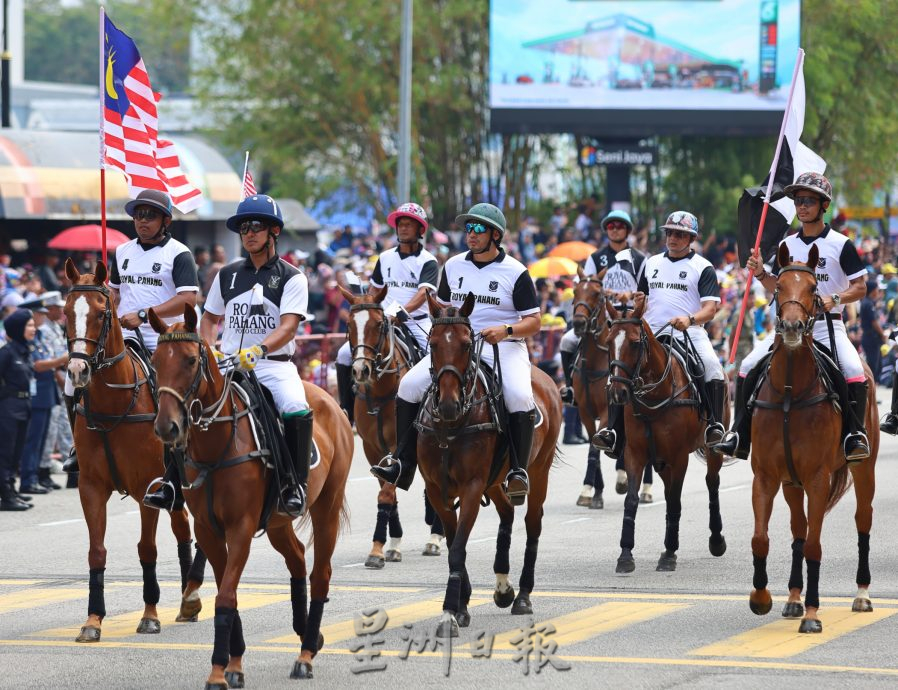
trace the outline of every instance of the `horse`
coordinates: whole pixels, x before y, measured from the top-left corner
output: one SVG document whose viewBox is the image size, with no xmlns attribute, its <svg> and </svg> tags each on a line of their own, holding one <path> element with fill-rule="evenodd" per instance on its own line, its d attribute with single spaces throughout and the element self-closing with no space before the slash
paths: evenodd
<svg viewBox="0 0 898 690">
<path fill-rule="evenodd" d="M 822 379 L 821 360 L 814 348 L 812 335 L 815 317 L 822 309 L 815 272 L 819 257 L 817 246 L 812 246 L 806 263 L 791 263 L 787 247 L 781 246 L 778 257 L 781 268 L 777 281 L 776 296 L 778 308 L 775 339 L 766 378 L 757 395 L 753 412 L 751 465 L 754 474 L 752 500 L 755 522 L 751 545 L 754 563 L 753 586 L 749 601 L 751 611 L 762 616 L 773 607 L 765 568 L 769 549 L 768 525 L 774 499 L 780 486 L 790 510 L 793 541 L 789 594 L 782 616 L 801 619 L 799 633 L 822 633 L 822 624 L 817 615 L 819 607 L 819 575 L 822 553 L 820 540 L 824 517 L 854 484 L 857 506 L 855 514 L 859 556 L 856 574 L 857 594 L 852 606 L 853 612 L 872 612 L 870 597 L 869 545 L 875 487 L 875 466 L 879 445 L 879 431 L 875 384 L 869 366 L 863 364 L 868 386 L 865 420 L 871 452 L 869 459 L 847 466 L 841 444 L 842 417 Z M 807 568 L 807 588 L 803 608 L 801 603 L 803 560 Z M 807 515 L 803 505 L 807 495 Z"/>
<path fill-rule="evenodd" d="M 645 294 L 635 293 L 633 315 L 627 318 L 610 304 L 606 307 L 610 317 L 609 350 L 611 374 L 609 378 L 609 402 L 624 405 L 626 445 L 624 451 L 624 463 L 628 484 L 620 545 L 621 551 L 616 567 L 616 573 L 630 573 L 636 569 L 632 552 L 635 542 L 635 519 L 639 501 L 637 493 L 645 465 L 649 461 L 664 480 L 666 507 L 666 529 L 663 550 L 655 570 L 666 572 L 676 571 L 682 489 L 691 451 L 702 449 L 706 462 L 706 484 L 709 494 L 710 529 L 709 552 L 718 558 L 727 551 L 719 505 L 719 474 L 724 458 L 704 445 L 704 431 L 706 427 L 689 373 L 671 349 L 660 342 L 642 317 L 646 306 Z M 728 424 L 728 405 L 724 423 Z"/>
<path fill-rule="evenodd" d="M 311 518 L 314 536 L 315 559 L 311 574 L 311 603 L 307 598 L 305 547 L 295 534 L 291 518 L 273 511 L 266 525 L 262 524 L 266 497 L 273 474 L 261 458 L 247 402 L 221 373 L 211 349 L 197 332 L 197 314 L 192 308 L 185 308 L 183 322 L 168 326 L 149 310 L 150 324 L 161 336 L 153 359 L 158 373 L 160 401 L 154 428 L 161 440 L 187 450 L 185 499 L 194 517 L 196 535 L 212 566 L 218 586 L 211 671 L 206 690 L 223 690 L 244 685 L 243 658 L 245 647 L 236 591 L 257 529 L 265 526 L 270 543 L 283 556 L 290 574 L 293 629 L 302 641 L 301 653 L 294 663 L 290 678 L 312 678 L 312 661 L 323 644 L 320 626 L 332 571 L 331 560 L 339 532 L 349 517 L 343 500 L 353 452 L 353 436 L 348 420 L 332 397 L 318 387 L 304 381 L 306 395 L 315 416 L 314 437 L 320 458 L 309 474 L 307 511 L 301 521 Z"/>
<path fill-rule="evenodd" d="M 138 355 L 125 345 L 112 294 L 106 285 L 107 267 L 98 261 L 94 274 L 80 274 L 71 260 L 67 258 L 64 272 L 73 285 L 65 303 L 66 327 L 69 350 L 68 374 L 76 390 L 76 411 L 73 433 L 80 470 L 78 488 L 83 512 L 89 535 L 89 584 L 88 617 L 75 642 L 91 643 L 100 641 L 103 619 L 106 615 L 104 592 L 106 505 L 113 491 L 136 498 L 140 511 L 141 535 L 138 545 L 138 555 L 143 574 L 144 611 L 136 631 L 142 634 L 157 634 L 162 630 L 157 610 L 160 593 L 156 572 L 157 552 L 155 540 L 159 511 L 143 505 L 141 501 L 150 482 L 163 473 L 163 445 L 151 430 L 157 404 Z M 191 551 L 191 531 L 186 509 L 170 512 L 171 529 L 176 538 L 181 575 L 182 598 L 177 621 L 196 621 L 202 606 L 198 591 L 203 581 L 205 558 L 199 547 L 194 560 Z"/>
<path fill-rule="evenodd" d="M 432 318 L 430 343 L 433 384 L 421 411 L 417 452 L 419 466 L 430 501 L 443 523 L 448 545 L 449 577 L 443 603 L 443 617 L 438 628 L 440 636 L 457 636 L 459 628 L 470 625 L 469 603 L 472 589 L 466 566 L 466 546 L 484 496 L 493 501 L 500 518 L 494 567 L 496 578 L 494 601 L 501 609 L 511 606 L 512 615 L 532 615 L 531 595 L 549 473 L 556 453 L 556 443 L 561 426 L 562 408 L 559 392 L 549 376 L 536 367 L 531 367 L 532 390 L 543 420 L 536 428 L 528 471 L 530 487 L 525 518 L 527 537 L 524 560 L 517 596 L 508 580 L 509 558 L 514 509 L 500 485 L 509 465 L 503 456 L 498 467 L 491 467 L 500 440 L 497 424 L 488 405 L 489 398 L 498 394 L 497 384 L 486 387 L 478 374 L 479 350 L 486 342 L 475 337 L 468 318 L 474 306 L 474 295 L 470 292 L 460 308 L 444 307 L 428 292 L 427 299 Z M 457 515 L 453 504 L 457 498 L 459 506 Z"/>
<path fill-rule="evenodd" d="M 387 294 L 386 286 L 369 295 L 356 295 L 339 285 L 344 298 L 350 303 L 350 317 L 348 327 L 348 338 L 353 355 L 352 368 L 353 379 L 358 388 L 355 398 L 354 420 L 368 462 L 372 467 L 396 447 L 396 420 L 395 403 L 400 379 L 413 365 L 407 352 L 397 344 L 396 326 L 386 317 L 382 304 Z M 399 516 L 395 485 L 381 481 L 377 501 L 377 515 L 371 551 L 365 560 L 365 568 L 382 569 L 386 562 L 398 562 L 402 560 L 400 544 L 403 531 Z M 423 555 L 439 556 L 443 526 L 431 516 L 432 538 L 424 547 Z M 390 548 L 384 553 L 388 526 L 390 535 Z"/>
</svg>

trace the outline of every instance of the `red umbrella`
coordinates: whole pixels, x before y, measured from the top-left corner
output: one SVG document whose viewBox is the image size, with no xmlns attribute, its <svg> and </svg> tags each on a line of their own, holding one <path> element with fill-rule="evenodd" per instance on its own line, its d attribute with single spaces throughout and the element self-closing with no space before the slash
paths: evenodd
<svg viewBox="0 0 898 690">
<path fill-rule="evenodd" d="M 54 249 L 76 251 L 102 251 L 102 229 L 100 225 L 82 225 L 69 228 L 58 234 L 48 242 L 48 247 Z M 111 250 L 128 241 L 128 237 L 117 230 L 107 227 L 107 248 Z"/>
</svg>

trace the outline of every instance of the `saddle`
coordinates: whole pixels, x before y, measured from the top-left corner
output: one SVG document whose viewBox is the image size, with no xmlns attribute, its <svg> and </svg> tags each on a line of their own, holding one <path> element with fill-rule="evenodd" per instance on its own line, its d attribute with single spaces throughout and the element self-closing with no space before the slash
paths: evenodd
<svg viewBox="0 0 898 690">
<path fill-rule="evenodd" d="M 662 333 L 657 338 L 660 344 L 678 360 L 690 379 L 690 397 L 697 402 L 701 408 L 705 410 L 706 414 L 710 415 L 709 404 L 709 398 L 704 389 L 704 379 L 705 369 L 704 364 L 690 341 L 673 337 L 670 333 Z"/>
<path fill-rule="evenodd" d="M 395 328 L 396 341 L 399 347 L 402 348 L 411 366 L 413 366 L 423 359 L 426 354 L 421 348 L 417 340 L 411 332 L 411 328 L 408 322 L 396 321 Z"/>
<path fill-rule="evenodd" d="M 152 355 L 147 348 L 137 330 L 139 339 L 128 337 L 124 338 L 124 343 L 127 348 L 136 358 L 143 372 L 145 378 L 150 388 L 154 403 L 154 407 L 158 408 L 158 387 L 156 378 L 156 374 L 151 362 Z"/>
</svg>

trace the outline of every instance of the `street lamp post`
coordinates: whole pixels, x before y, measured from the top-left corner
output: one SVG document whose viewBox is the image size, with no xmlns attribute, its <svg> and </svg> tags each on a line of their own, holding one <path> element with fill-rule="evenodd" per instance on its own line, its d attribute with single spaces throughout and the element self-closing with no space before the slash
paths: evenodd
<svg viewBox="0 0 898 690">
<path fill-rule="evenodd" d="M 8 0 L 3 0 L 3 13 L 2 56 L 0 56 L 0 88 L 0 99 L 2 99 L 2 106 L 0 106 L 0 126 L 6 128 L 10 128 L 10 111 L 11 107 L 10 100 L 10 68 L 11 56 L 8 46 Z"/>
<path fill-rule="evenodd" d="M 410 188 L 411 128 L 411 90 L 412 68 L 412 0 L 403 0 L 402 11 L 400 54 L 399 122 L 398 172 L 397 189 L 398 203 L 404 203 L 409 200 Z"/>
</svg>

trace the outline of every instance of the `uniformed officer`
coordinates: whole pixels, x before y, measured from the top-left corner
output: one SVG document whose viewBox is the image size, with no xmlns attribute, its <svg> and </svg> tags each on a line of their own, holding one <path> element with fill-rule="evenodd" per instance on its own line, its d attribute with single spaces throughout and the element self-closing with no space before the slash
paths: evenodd
<svg viewBox="0 0 898 690">
<path fill-rule="evenodd" d="M 278 257 L 277 238 L 283 227 L 282 213 L 275 200 L 260 194 L 245 198 L 227 222 L 228 229 L 240 233 L 243 247 L 249 256 L 231 263 L 222 268 L 211 285 L 200 327 L 202 337 L 214 349 L 219 325 L 223 321 L 221 348 L 224 353 L 238 355 L 238 365 L 245 370 L 254 370 L 259 382 L 270 390 L 277 410 L 282 417 L 286 442 L 293 468 L 281 468 L 279 475 L 285 480 L 281 490 L 282 507 L 292 518 L 301 515 L 306 507 L 306 492 L 312 446 L 313 414 L 306 400 L 302 381 L 291 359 L 295 349 L 294 339 L 301 321 L 305 318 L 308 304 L 308 286 L 306 277 L 300 270 Z"/>
<path fill-rule="evenodd" d="M 691 243 L 698 237 L 698 219 L 692 214 L 681 210 L 670 214 L 662 227 L 666 236 L 666 250 L 645 260 L 638 281 L 638 290 L 647 295 L 647 307 L 643 318 L 655 333 L 666 325 L 673 327 L 665 332 L 684 341 L 687 334 L 702 362 L 704 373 L 704 391 L 710 419 L 705 432 L 705 442 L 710 445 L 719 441 L 725 432 L 723 425 L 726 384 L 723 368 L 703 325 L 713 319 L 720 301 L 719 285 L 713 264 L 691 250 Z M 594 436 L 592 444 L 618 458 L 623 448 L 623 416 L 621 406 L 611 404 L 609 408 L 609 423 Z"/>
<path fill-rule="evenodd" d="M 867 396 L 867 383 L 859 353 L 849 339 L 842 318 L 843 305 L 862 299 L 866 294 L 866 271 L 851 240 L 823 221 L 823 217 L 832 199 L 832 186 L 826 177 L 816 172 L 800 174 L 794 184 L 786 186 L 784 191 L 794 202 L 802 230 L 786 237 L 779 245 L 787 247 L 793 262 L 806 262 L 812 245 L 818 247 L 819 257 L 816 269 L 817 293 L 822 299 L 824 315 L 814 323 L 813 338 L 835 352 L 847 385 L 852 413 L 847 415 L 848 431 L 842 447 L 848 462 L 858 462 L 869 456 L 870 450 L 864 427 Z M 742 360 L 736 385 L 735 412 L 732 429 L 715 449 L 727 455 L 744 459 L 748 457 L 751 440 L 751 413 L 746 406 L 746 398 L 745 379 L 772 347 L 774 338 L 766 337 Z M 746 265 L 767 290 L 773 292 L 776 288 L 778 266 L 768 272 L 757 251 L 753 251 Z M 834 339 L 830 340 L 830 328 Z"/>
<path fill-rule="evenodd" d="M 386 286 L 387 290 L 384 306 L 388 309 L 392 303 L 400 305 L 408 316 L 408 324 L 400 324 L 417 342 L 422 353 L 427 351 L 430 323 L 426 300 L 426 289 L 436 290 L 439 270 L 436 259 L 422 244 L 429 224 L 423 207 L 415 203 L 405 203 L 388 215 L 387 223 L 396 230 L 398 246 L 387 250 L 380 254 L 370 280 L 370 291 L 376 291 Z M 352 421 L 354 402 L 352 388 L 352 355 L 348 339 L 338 352 L 336 363 L 338 388 L 341 405 Z"/>
<path fill-rule="evenodd" d="M 29 342 L 34 339 L 35 327 L 30 310 L 20 309 L 7 316 L 3 323 L 9 341 L 0 350 L 0 439 L 0 511 L 24 511 L 31 507 L 30 498 L 24 499 L 15 491 L 15 478 L 20 463 L 31 412 L 31 395 L 35 388 L 33 367 L 31 362 Z"/>
<path fill-rule="evenodd" d="M 534 284 L 525 266 L 502 251 L 500 244 L 506 230 L 506 218 L 496 206 L 481 202 L 456 218 L 456 223 L 465 228 L 469 252 L 452 257 L 444 265 L 437 295 L 442 302 L 460 308 L 470 291 L 476 296 L 475 305 L 469 318 L 473 330 L 487 341 L 482 351 L 482 359 L 492 365 L 494 356 L 491 344 L 498 344 L 505 404 L 509 414 L 509 434 L 513 452 L 509 454 L 511 468 L 505 480 L 505 490 L 512 504 L 521 505 L 530 490 L 526 469 L 532 447 L 535 418 L 535 403 L 532 390 L 529 353 L 524 338 L 537 334 L 540 329 L 539 305 Z M 370 471 L 379 478 L 407 490 L 412 482 L 417 464 L 416 450 L 417 436 L 414 424 L 422 400 L 431 384 L 431 363 L 429 354 L 401 379 L 397 399 L 397 439 L 401 439 L 394 457 L 389 455 Z"/>
<path fill-rule="evenodd" d="M 66 414 L 65 406 L 60 401 L 66 374 L 64 370 L 58 368 L 54 373 L 59 402 L 51 409 L 49 428 L 44 443 L 38 476 L 38 482 L 47 489 L 62 488 L 51 479 L 53 461 L 51 456 L 55 449 L 70 448 L 73 443 L 72 432 Z M 41 295 L 41 300 L 47 311 L 47 317 L 44 323 L 38 326 L 38 330 L 50 351 L 52 357 L 67 357 L 68 351 L 66 332 L 63 324 L 65 303 L 58 291 L 51 291 Z M 71 479 L 77 479 L 76 475 L 72 475 Z"/>
</svg>

